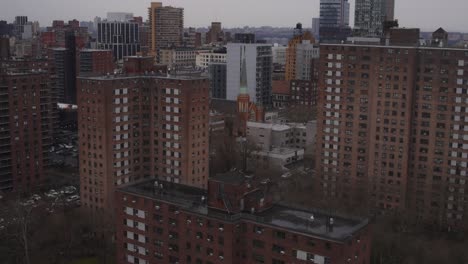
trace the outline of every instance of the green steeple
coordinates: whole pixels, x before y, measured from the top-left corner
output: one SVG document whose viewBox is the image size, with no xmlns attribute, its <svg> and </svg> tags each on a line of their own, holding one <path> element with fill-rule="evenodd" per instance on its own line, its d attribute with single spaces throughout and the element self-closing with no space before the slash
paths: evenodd
<svg viewBox="0 0 468 264">
<path fill-rule="evenodd" d="M 248 94 L 247 75 L 246 65 L 246 61 L 245 46 L 241 48 L 241 58 L 240 81 L 240 85 L 239 94 Z"/>
</svg>

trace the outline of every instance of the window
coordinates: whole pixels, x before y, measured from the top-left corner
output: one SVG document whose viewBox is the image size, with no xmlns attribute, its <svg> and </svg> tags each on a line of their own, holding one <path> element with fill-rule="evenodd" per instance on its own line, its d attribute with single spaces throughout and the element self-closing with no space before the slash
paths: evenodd
<svg viewBox="0 0 468 264">
<path fill-rule="evenodd" d="M 273 259 L 272 262 L 272 264 L 285 264 L 285 262 L 281 260 Z"/>
<path fill-rule="evenodd" d="M 253 244 L 252 242 L 254 248 L 264 248 L 265 243 L 263 241 L 257 240 L 253 240 Z"/>
<path fill-rule="evenodd" d="M 252 256 L 252 257 L 256 264 L 257 263 L 265 263 L 265 259 L 263 255 L 255 254 L 255 252 Z"/>
<path fill-rule="evenodd" d="M 262 234 L 264 232 L 264 228 L 263 228 L 259 226 L 254 226 L 253 232 L 257 233 L 258 234 Z"/>
<path fill-rule="evenodd" d="M 280 239 L 285 239 L 286 237 L 286 233 L 279 231 L 274 231 L 274 237 Z"/>
<path fill-rule="evenodd" d="M 272 251 L 278 253 L 283 254 L 285 253 L 285 249 L 282 247 L 274 244 L 272 247 Z"/>
</svg>

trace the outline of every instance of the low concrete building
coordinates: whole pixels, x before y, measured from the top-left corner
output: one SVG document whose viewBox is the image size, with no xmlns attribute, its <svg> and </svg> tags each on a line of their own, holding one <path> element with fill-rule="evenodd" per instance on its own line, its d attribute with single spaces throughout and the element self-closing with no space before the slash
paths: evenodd
<svg viewBox="0 0 468 264">
<path fill-rule="evenodd" d="M 172 70 L 176 69 L 185 68 L 195 67 L 196 57 L 196 50 L 191 48 L 171 48 L 169 49 L 164 49 L 160 50 L 160 63 L 168 66 L 168 68 Z"/>
<path fill-rule="evenodd" d="M 280 166 L 280 167 L 288 165 L 303 160 L 305 151 L 304 149 L 296 148 L 274 148 L 268 151 L 258 151 L 253 153 L 256 158 L 256 166 L 258 167 L 269 168 L 275 166 Z"/>
<path fill-rule="evenodd" d="M 227 55 L 226 50 L 222 50 L 218 51 L 201 51 L 197 52 L 196 57 L 196 66 L 204 69 L 208 68 L 210 64 L 215 63 L 219 63 L 226 64 L 226 59 Z"/>
<path fill-rule="evenodd" d="M 316 122 L 313 121 L 306 124 L 299 124 L 295 123 L 281 124 L 270 123 L 250 122 L 247 123 L 247 138 L 258 145 L 262 150 L 267 151 L 277 148 L 293 148 L 304 149 L 308 146 L 313 145 L 315 141 L 316 129 Z"/>
</svg>

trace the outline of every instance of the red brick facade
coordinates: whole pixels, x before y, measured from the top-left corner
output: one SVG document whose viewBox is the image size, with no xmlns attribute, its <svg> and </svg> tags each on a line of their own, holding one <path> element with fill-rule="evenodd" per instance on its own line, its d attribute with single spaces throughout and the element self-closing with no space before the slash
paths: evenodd
<svg viewBox="0 0 468 264">
<path fill-rule="evenodd" d="M 78 78 L 78 113 L 80 156 L 80 169 L 82 204 L 94 208 L 104 208 L 112 210 L 113 193 L 115 187 L 147 178 L 157 178 L 207 189 L 208 167 L 209 101 L 209 81 L 202 78 L 187 78 L 181 77 L 169 78 L 152 75 L 124 76 L 112 76 L 82 78 Z"/>
<path fill-rule="evenodd" d="M 271 263 L 279 264 L 296 263 L 321 263 L 325 264 L 342 263 L 370 263 L 370 234 L 366 221 L 352 220 L 341 218 L 332 219 L 332 225 L 324 224 L 329 218 L 319 214 L 282 206 L 272 205 L 271 201 L 257 200 L 245 191 L 255 192 L 261 189 L 243 182 L 210 181 L 208 193 L 200 189 L 159 181 L 157 187 L 150 181 L 118 190 L 116 194 L 116 247 L 118 264 L 139 263 Z M 241 210 L 239 204 L 250 204 L 243 199 L 250 196 L 258 211 Z M 225 205 L 227 200 L 233 203 L 232 211 L 227 213 Z M 242 198 L 241 203 L 234 206 L 235 197 Z M 220 197 L 220 192 L 225 192 L 230 198 Z M 315 220 L 309 220 L 310 215 L 315 216 Z"/>
</svg>

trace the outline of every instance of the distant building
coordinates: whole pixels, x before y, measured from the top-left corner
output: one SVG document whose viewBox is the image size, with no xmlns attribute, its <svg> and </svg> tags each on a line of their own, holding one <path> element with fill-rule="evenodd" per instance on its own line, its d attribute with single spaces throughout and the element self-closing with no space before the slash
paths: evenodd
<svg viewBox="0 0 468 264">
<path fill-rule="evenodd" d="M 227 46 L 227 88 L 226 99 L 229 100 L 235 101 L 239 93 L 239 82 L 241 75 L 241 55 L 243 50 L 245 50 L 246 58 L 246 68 L 248 88 L 247 91 L 253 103 L 260 105 L 266 108 L 271 107 L 272 70 L 272 49 L 271 45 L 265 44 L 255 44 L 229 43 Z"/>
<path fill-rule="evenodd" d="M 219 43 L 223 43 L 225 40 L 224 32 L 222 30 L 221 22 L 212 22 L 209 30 L 206 34 L 206 44 Z"/>
<path fill-rule="evenodd" d="M 195 48 L 199 48 L 201 45 L 201 43 L 197 42 L 197 33 L 199 32 L 196 32 L 195 28 L 191 27 L 188 29 L 189 30 L 184 32 L 183 42 L 183 46 L 186 47 Z"/>
<path fill-rule="evenodd" d="M 391 45 L 416 46 L 420 46 L 420 29 L 418 28 L 388 28 L 386 34 L 386 39 L 384 40 L 388 41 L 388 44 Z"/>
<path fill-rule="evenodd" d="M 291 101 L 291 95 L 290 82 L 283 80 L 273 80 L 272 85 L 272 99 L 273 107 L 276 108 L 284 108 L 288 106 L 290 106 L 289 105 Z"/>
<path fill-rule="evenodd" d="M 251 44 L 256 43 L 256 38 L 254 33 L 236 33 L 234 36 L 234 42 L 237 43 Z"/>
<path fill-rule="evenodd" d="M 292 105 L 300 105 L 312 107 L 317 105 L 318 87 L 318 79 L 315 78 L 310 80 L 294 80 L 290 81 L 291 92 L 290 95 L 291 98 L 289 103 Z"/>
<path fill-rule="evenodd" d="M 311 120 L 310 125 L 293 123 L 281 124 L 272 123 L 250 122 L 247 123 L 247 137 L 257 144 L 263 150 L 268 151 L 277 148 L 289 148 L 304 149 L 315 142 L 316 130 L 316 123 Z"/>
<path fill-rule="evenodd" d="M 174 70 L 182 68 L 191 68 L 195 67 L 196 63 L 196 57 L 197 51 L 193 48 L 183 48 L 181 47 L 179 48 L 160 49 L 159 54 L 160 61 L 159 62 L 160 64 L 167 65 L 170 70 Z"/>
<path fill-rule="evenodd" d="M 225 64 L 227 60 L 227 53 L 226 49 L 222 49 L 224 50 L 203 51 L 198 51 L 196 55 L 196 67 L 204 68 L 208 68 L 210 64 L 215 63 L 223 63 Z"/>
<path fill-rule="evenodd" d="M 66 25 L 64 21 L 53 21 L 52 27 L 47 27 L 45 31 L 40 33 L 40 38 L 43 49 L 56 48 L 66 48 L 66 36 L 73 34 L 75 38 L 75 45 L 77 49 L 83 49 L 88 45 L 89 41 L 89 33 L 88 28 L 84 27 L 80 27 L 79 21 L 75 20 L 71 20 Z"/>
<path fill-rule="evenodd" d="M 433 32 L 431 42 L 432 46 L 435 46 L 444 47 L 448 45 L 448 33 L 442 28 L 440 28 Z"/>
<path fill-rule="evenodd" d="M 309 31 L 303 32 L 302 28 L 302 24 L 298 23 L 293 31 L 295 32 L 293 38 L 289 41 L 286 56 L 285 80 L 289 81 L 298 78 L 296 71 L 298 68 L 303 67 L 304 62 L 302 57 L 298 56 L 297 49 L 298 45 L 305 43 L 306 44 L 312 45 L 315 43 L 315 39 Z M 310 48 L 304 47 L 306 46 L 301 46 L 301 51 L 309 50 Z M 311 54 L 315 54 L 315 52 L 311 51 Z M 306 53 L 301 52 L 303 56 Z M 300 61 L 297 61 L 298 57 L 300 58 Z M 311 49 L 315 49 L 312 46 Z M 303 42 L 308 41 L 310 42 Z"/>
<path fill-rule="evenodd" d="M 164 48 L 178 47 L 182 46 L 184 27 L 184 8 L 176 8 L 169 6 L 164 6 L 159 2 L 152 2 L 149 11 L 149 24 L 151 33 L 150 46 L 150 50 L 156 57 L 156 62 L 160 63 L 160 50 Z"/>
<path fill-rule="evenodd" d="M 210 82 L 210 90 L 211 98 L 226 99 L 227 83 L 227 67 L 226 63 L 210 63 L 208 67 L 208 71 Z"/>
<path fill-rule="evenodd" d="M 7 37 L 1 37 L 0 35 L 0 60 L 8 59 L 10 56 L 10 39 Z"/>
<path fill-rule="evenodd" d="M 105 50 L 112 50 L 114 55 L 114 60 L 121 60 L 127 56 L 133 56 L 140 52 L 140 43 L 139 24 L 131 22 L 125 22 L 105 21 L 98 24 L 98 29 L 97 48 Z"/>
<path fill-rule="evenodd" d="M 150 29 L 148 25 L 146 24 L 141 24 L 140 26 L 139 24 L 140 46 L 140 52 L 137 54 L 142 55 L 144 55 L 145 56 L 149 54 L 150 50 Z"/>
<path fill-rule="evenodd" d="M 319 37 L 321 42 L 338 42 L 344 40 L 349 36 L 351 32 L 351 28 L 349 27 L 350 7 L 350 3 L 346 0 L 320 0 L 320 20 Z"/>
<path fill-rule="evenodd" d="M 13 24 L 10 24 L 6 21 L 0 20 L 0 37 L 9 37 L 13 35 L 14 27 L 13 29 Z"/>
<path fill-rule="evenodd" d="M 22 35 L 24 32 L 24 24 L 25 26 L 28 22 L 28 17 L 26 16 L 16 16 L 13 24 L 14 28 L 14 35 L 19 39 L 21 39 Z"/>
<path fill-rule="evenodd" d="M 313 44 L 308 40 L 303 40 L 303 42 L 296 45 L 295 50 L 296 48 L 295 71 L 295 80 L 310 80 L 313 73 L 313 67 L 312 62 L 318 59 L 320 50 L 318 45 Z"/>
<path fill-rule="evenodd" d="M 133 13 L 117 12 L 108 12 L 107 15 L 107 21 L 112 22 L 130 22 L 134 17 Z"/>
<path fill-rule="evenodd" d="M 384 30 L 383 26 L 385 21 L 394 21 L 394 16 L 395 0 L 356 0 L 355 12 L 354 35 L 364 37 L 382 37 L 384 34 Z"/>
<path fill-rule="evenodd" d="M 111 50 L 100 50 L 84 49 L 79 52 L 79 66 L 78 70 L 80 75 L 87 74 L 91 74 L 104 75 L 110 73 L 112 74 L 115 68 L 113 60 L 113 55 Z"/>
<path fill-rule="evenodd" d="M 70 104 L 76 104 L 76 59 L 70 49 L 62 48 L 55 48 L 50 50 L 50 57 L 49 57 L 52 75 L 53 82 L 57 93 L 59 103 Z"/>
<path fill-rule="evenodd" d="M 239 87 L 237 99 L 237 105 L 238 135 L 244 137 L 246 136 L 247 123 L 250 121 L 263 122 L 265 117 L 265 105 L 259 102 L 256 103 L 251 101 L 251 98 L 249 92 L 247 69 L 247 58 L 248 54 L 247 49 L 244 45 L 240 51 L 240 57 L 241 63 L 240 70 Z"/>
<path fill-rule="evenodd" d="M 295 163 L 304 160 L 304 155 L 305 151 L 304 149 L 290 148 L 274 148 L 268 151 L 262 150 L 253 152 L 254 159 L 256 159 L 255 166 L 266 169 L 270 168 L 287 166 Z"/>
<path fill-rule="evenodd" d="M 36 39 L 32 39 L 24 40 L 21 39 L 17 40 L 11 39 L 10 42 L 10 47 L 12 47 L 11 43 L 14 43 L 11 55 L 18 58 L 35 58 L 40 57 L 44 54 L 42 54 L 40 42 Z"/>
<path fill-rule="evenodd" d="M 320 18 L 313 18 L 312 21 L 312 33 L 316 39 L 319 39 L 320 37 Z"/>
<path fill-rule="evenodd" d="M 65 36 L 65 46 L 66 50 L 65 52 L 66 58 L 64 68 L 66 73 L 65 75 L 66 79 L 65 80 L 66 84 L 64 94 L 64 100 L 58 101 L 61 103 L 71 104 L 76 105 L 77 103 L 76 97 L 77 91 L 76 87 L 77 67 L 77 54 L 76 37 L 74 32 L 68 31 Z M 74 27 L 79 27 L 79 25 L 75 24 Z"/>
<path fill-rule="evenodd" d="M 284 65 L 282 66 L 286 65 L 286 55 L 287 47 L 278 45 L 279 44 L 275 44 L 272 48 L 273 58 L 273 64 Z"/>
</svg>

